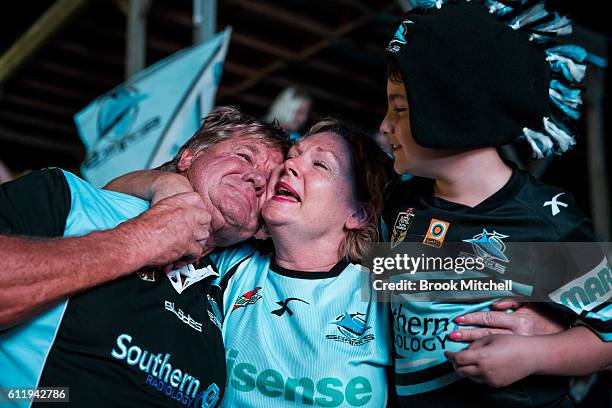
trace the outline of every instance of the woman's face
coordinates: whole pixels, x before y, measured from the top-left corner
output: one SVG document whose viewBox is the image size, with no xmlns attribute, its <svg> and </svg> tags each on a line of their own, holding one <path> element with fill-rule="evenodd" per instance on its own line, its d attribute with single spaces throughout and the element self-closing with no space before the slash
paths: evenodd
<svg viewBox="0 0 612 408">
<path fill-rule="evenodd" d="M 269 194 L 269 199 L 262 208 L 262 215 L 266 224 L 270 230 L 281 225 L 291 225 L 297 233 L 315 237 L 323 237 L 330 232 L 344 234 L 344 227 L 352 228 L 351 217 L 358 207 L 354 196 L 353 187 L 354 183 L 351 166 L 349 148 L 341 137 L 331 132 L 325 132 L 306 137 L 291 148 L 285 161 L 275 173 L 268 186 L 273 189 Z"/>
<path fill-rule="evenodd" d="M 403 82 L 395 82 L 388 79 L 387 84 L 388 109 L 386 115 L 380 125 L 379 130 L 389 138 L 394 158 L 394 168 L 396 172 L 400 174 L 409 173 L 421 176 L 428 176 L 428 169 L 433 159 L 440 157 L 440 152 L 433 149 L 422 147 L 415 142 L 412 135 L 410 124 L 410 115 L 408 102 L 406 94 L 406 90 Z"/>
</svg>

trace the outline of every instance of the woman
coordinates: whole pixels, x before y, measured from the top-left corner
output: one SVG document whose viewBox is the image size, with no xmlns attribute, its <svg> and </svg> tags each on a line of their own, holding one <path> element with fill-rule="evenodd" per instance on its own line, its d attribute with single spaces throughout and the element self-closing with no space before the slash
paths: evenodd
<svg viewBox="0 0 612 408">
<path fill-rule="evenodd" d="M 356 262 L 362 258 L 369 243 L 377 239 L 377 229 L 386 190 L 394 177 L 388 158 L 367 135 L 334 120 L 317 123 L 304 139 L 292 147 L 285 162 L 268 183 L 269 198 L 261 210 L 275 250 L 258 249 L 249 243 L 215 253 L 210 257 L 220 273 L 218 284 L 223 290 L 224 321 L 223 330 L 228 367 L 228 385 L 223 402 L 224 406 L 255 407 L 298 404 L 329 406 L 384 406 L 387 398 L 386 366 L 390 364 L 387 310 L 386 304 L 377 303 L 366 273 Z"/>
</svg>

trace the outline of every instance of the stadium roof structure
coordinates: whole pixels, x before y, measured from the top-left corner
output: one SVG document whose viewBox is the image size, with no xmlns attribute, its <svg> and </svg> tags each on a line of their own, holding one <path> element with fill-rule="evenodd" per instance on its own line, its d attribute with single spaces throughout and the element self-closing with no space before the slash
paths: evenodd
<svg viewBox="0 0 612 408">
<path fill-rule="evenodd" d="M 254 115 L 263 115 L 277 94 L 287 86 L 296 85 L 307 89 L 314 97 L 314 118 L 331 114 L 354 120 L 373 131 L 385 112 L 385 59 L 383 51 L 394 23 L 402 14 L 399 0 L 218 0 L 216 27 L 219 31 L 229 25 L 233 26 L 233 33 L 217 98 L 217 104 L 233 104 Z M 44 31 L 55 24 L 60 28 L 52 35 L 26 39 L 24 48 L 29 50 L 10 59 L 19 63 L 7 76 L 0 70 L 0 157 L 15 171 L 54 165 L 76 170 L 85 155 L 73 121 L 73 115 L 94 99 L 125 80 L 129 0 L 38 0 L 5 3 L 1 7 L 0 57 L 13 47 L 35 23 Z M 148 5 L 146 16 L 146 67 L 193 43 L 193 0 L 139 0 Z M 58 8 L 50 20 L 40 21 L 52 6 Z M 594 21 L 594 30 L 610 30 L 604 22 Z M 585 15 L 598 14 L 583 10 Z"/>
<path fill-rule="evenodd" d="M 390 0 L 283 0 L 222 0 L 217 3 L 217 31 L 231 24 L 233 32 L 217 98 L 217 105 L 233 104 L 254 115 L 263 115 L 279 92 L 289 85 L 304 87 L 314 96 L 314 117 L 332 114 L 356 120 L 373 130 L 385 113 L 385 69 L 384 46 L 391 33 L 393 23 L 401 14 L 400 4 Z M 49 37 L 9 76 L 0 79 L 0 157 L 15 171 L 52 165 L 76 169 L 85 155 L 73 121 L 73 115 L 94 99 L 125 80 L 127 16 L 128 1 L 64 1 L 64 3 L 82 3 L 69 19 L 64 19 L 58 32 Z M 146 14 L 146 67 L 193 43 L 192 0 L 152 0 Z M 56 1 L 39 0 L 35 2 L 13 2 L 4 5 L 0 54 L 5 53 Z"/>
</svg>

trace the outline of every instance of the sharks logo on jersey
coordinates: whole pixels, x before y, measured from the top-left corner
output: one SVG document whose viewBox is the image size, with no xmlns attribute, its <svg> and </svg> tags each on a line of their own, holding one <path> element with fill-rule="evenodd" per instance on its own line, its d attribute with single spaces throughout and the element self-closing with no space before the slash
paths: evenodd
<svg viewBox="0 0 612 408">
<path fill-rule="evenodd" d="M 344 314 L 337 317 L 336 321 L 329 323 L 335 326 L 340 334 L 326 335 L 326 339 L 337 341 L 349 344 L 353 346 L 360 346 L 374 340 L 375 336 L 372 334 L 366 334 L 371 327 L 367 325 L 363 317 L 367 315 L 360 313 L 352 313 L 345 312 Z"/>
<path fill-rule="evenodd" d="M 506 246 L 502 240 L 510 236 L 493 231 L 493 233 L 488 232 L 484 227 L 483 231 L 472 238 L 463 240 L 463 242 L 469 243 L 471 244 L 476 256 L 483 260 L 486 267 L 494 271 L 504 274 L 507 267 L 495 261 L 507 263 L 510 261 L 505 254 Z M 469 257 L 474 257 L 474 254 L 462 252 L 461 255 Z"/>
</svg>

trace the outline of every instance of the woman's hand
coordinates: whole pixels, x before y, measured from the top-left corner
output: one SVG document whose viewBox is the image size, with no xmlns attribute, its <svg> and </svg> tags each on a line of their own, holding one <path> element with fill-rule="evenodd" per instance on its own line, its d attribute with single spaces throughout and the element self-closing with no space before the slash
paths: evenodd
<svg viewBox="0 0 612 408">
<path fill-rule="evenodd" d="M 459 352 L 446 351 L 445 356 L 453 365 L 457 373 L 479 383 L 485 383 L 496 388 L 504 387 L 536 373 L 536 360 L 533 355 L 534 351 L 529 337 L 500 334 L 496 334 L 474 341 L 468 348 Z"/>
<path fill-rule="evenodd" d="M 522 303 L 513 299 L 504 299 L 492 305 L 493 311 L 474 312 L 455 318 L 454 322 L 460 325 L 473 326 L 481 326 L 477 328 L 468 328 L 455 330 L 450 335 L 450 339 L 454 341 L 474 341 L 492 334 L 514 334 L 524 336 L 545 335 L 559 333 L 567 328 L 560 321 L 531 303 Z M 507 312 L 508 309 L 516 309 L 511 312 Z"/>
</svg>

